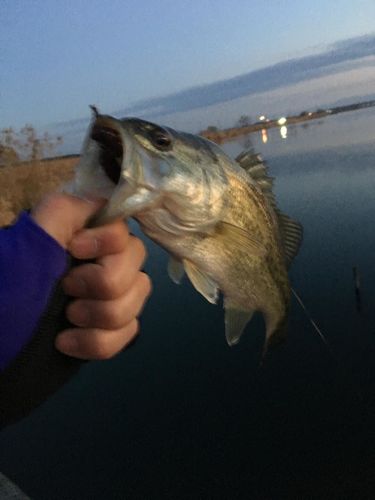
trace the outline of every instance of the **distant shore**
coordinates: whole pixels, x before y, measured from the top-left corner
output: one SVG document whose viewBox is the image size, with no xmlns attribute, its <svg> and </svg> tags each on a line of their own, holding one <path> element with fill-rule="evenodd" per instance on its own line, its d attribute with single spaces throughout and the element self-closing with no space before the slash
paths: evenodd
<svg viewBox="0 0 375 500">
<path fill-rule="evenodd" d="M 316 111 L 309 112 L 305 111 L 296 116 L 287 116 L 280 119 L 265 119 L 251 124 L 224 129 L 220 129 L 212 130 L 216 127 L 209 127 L 198 134 L 212 141 L 220 144 L 236 137 L 245 135 L 266 129 L 277 127 L 284 125 L 290 125 L 313 120 L 324 118 L 335 114 L 357 110 L 375 106 L 375 100 L 365 101 L 367 102 L 355 103 L 344 106 L 340 106 L 328 109 L 320 109 Z"/>
</svg>

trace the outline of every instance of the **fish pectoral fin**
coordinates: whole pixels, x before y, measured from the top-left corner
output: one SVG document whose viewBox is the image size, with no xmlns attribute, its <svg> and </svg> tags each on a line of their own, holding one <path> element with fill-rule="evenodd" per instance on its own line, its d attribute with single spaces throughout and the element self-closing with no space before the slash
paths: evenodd
<svg viewBox="0 0 375 500">
<path fill-rule="evenodd" d="M 255 311 L 253 310 L 244 311 L 236 309 L 229 307 L 225 307 L 225 334 L 228 345 L 231 346 L 236 345 L 239 341 L 242 334 L 247 324 L 251 319 Z"/>
<path fill-rule="evenodd" d="M 182 262 L 171 256 L 168 263 L 168 274 L 172 281 L 176 284 L 180 284 L 182 279 L 184 275 L 184 266 Z"/>
<path fill-rule="evenodd" d="M 190 261 L 184 258 L 183 263 L 186 272 L 191 282 L 197 291 L 203 295 L 210 303 L 215 304 L 217 303 L 219 293 L 218 286 L 211 278 L 206 275 L 194 264 Z"/>
<path fill-rule="evenodd" d="M 215 238 L 220 238 L 224 239 L 228 247 L 233 246 L 237 249 L 244 251 L 249 254 L 254 255 L 261 257 L 265 256 L 266 250 L 264 246 L 261 242 L 251 235 L 245 230 L 232 224 L 225 221 L 221 221 L 216 227 L 215 234 Z"/>
</svg>

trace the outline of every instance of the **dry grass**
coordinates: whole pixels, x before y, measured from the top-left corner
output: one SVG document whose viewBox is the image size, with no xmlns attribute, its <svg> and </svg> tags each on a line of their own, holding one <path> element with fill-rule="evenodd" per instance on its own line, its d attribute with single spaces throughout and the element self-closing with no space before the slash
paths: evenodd
<svg viewBox="0 0 375 500">
<path fill-rule="evenodd" d="M 63 158 L 65 157 L 42 161 L 26 162 L 16 165 L 0 168 L 0 226 L 8 224 L 12 222 L 20 211 L 31 208 L 45 193 L 58 189 L 63 183 L 71 179 L 78 157 Z"/>
</svg>

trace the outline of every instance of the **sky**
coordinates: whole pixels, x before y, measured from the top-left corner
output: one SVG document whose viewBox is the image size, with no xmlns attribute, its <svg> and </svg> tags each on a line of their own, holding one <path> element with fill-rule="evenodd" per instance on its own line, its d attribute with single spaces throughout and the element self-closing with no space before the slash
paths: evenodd
<svg viewBox="0 0 375 500">
<path fill-rule="evenodd" d="M 106 113 L 123 108 L 137 101 L 228 78 L 290 58 L 312 54 L 339 40 L 363 35 L 374 31 L 375 0 L 337 0 L 331 3 L 324 0 L 201 0 L 197 1 L 167 0 L 152 1 L 130 0 L 73 0 L 0 0 L 0 128 L 7 126 L 19 127 L 26 123 L 31 123 L 38 127 L 53 123 L 87 117 L 89 104 L 95 103 Z"/>
</svg>

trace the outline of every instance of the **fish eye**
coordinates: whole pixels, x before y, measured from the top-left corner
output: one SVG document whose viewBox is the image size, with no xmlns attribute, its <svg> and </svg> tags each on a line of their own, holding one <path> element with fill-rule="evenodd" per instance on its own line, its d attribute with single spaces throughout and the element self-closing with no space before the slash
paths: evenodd
<svg viewBox="0 0 375 500">
<path fill-rule="evenodd" d="M 156 148 L 162 151 L 166 151 L 170 150 L 172 146 L 172 142 L 171 138 L 167 132 L 165 131 L 159 130 L 149 131 L 149 136 L 152 143 Z"/>
</svg>

